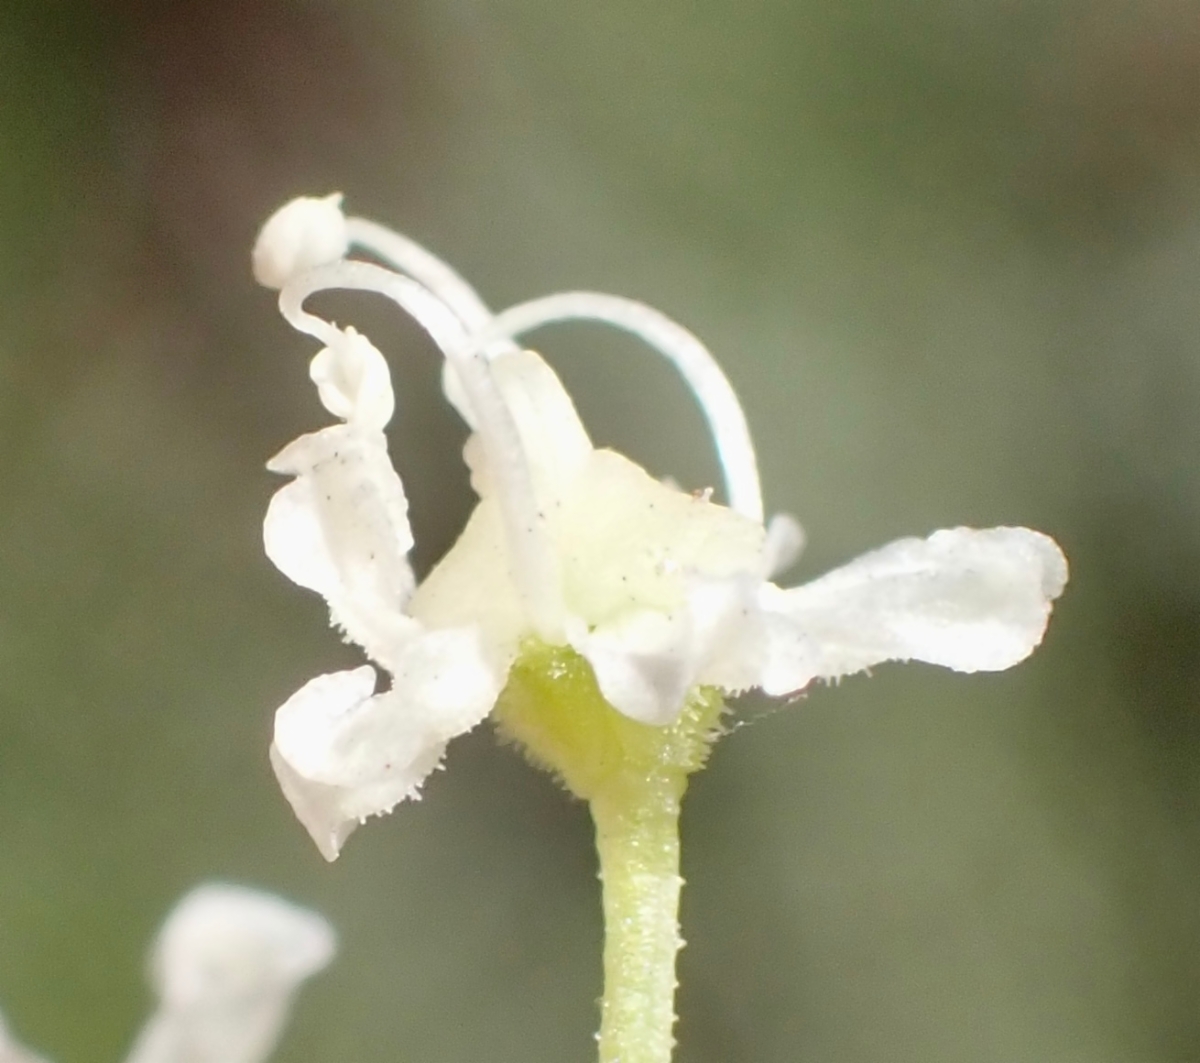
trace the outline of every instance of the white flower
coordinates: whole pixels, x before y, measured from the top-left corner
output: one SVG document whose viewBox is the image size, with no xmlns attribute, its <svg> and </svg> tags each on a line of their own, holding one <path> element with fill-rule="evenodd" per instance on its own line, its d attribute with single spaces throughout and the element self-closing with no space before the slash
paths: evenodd
<svg viewBox="0 0 1200 1063">
<path fill-rule="evenodd" d="M 160 1007 L 143 1029 L 125 1063 L 260 1063 L 275 1047 L 299 985 L 329 964 L 335 950 L 335 937 L 329 924 L 319 915 L 270 894 L 232 885 L 210 884 L 194 889 L 177 904 L 161 928 L 151 956 L 150 974 Z"/>
<path fill-rule="evenodd" d="M 334 931 L 321 916 L 268 893 L 231 885 L 209 884 L 194 889 L 177 903 L 161 929 L 150 958 L 150 976 L 160 1004 L 137 1038 L 125 1063 L 260 1063 L 273 1051 L 290 1010 L 291 1000 L 301 983 L 324 968 L 334 956 Z M 45 1063 L 41 1058 L 16 1043 L 0 1020 L 0 1063 Z"/>
<path fill-rule="evenodd" d="M 754 450 L 735 393 L 708 351 L 687 331 L 648 306 L 605 294 L 565 292 L 494 314 L 453 270 L 407 239 L 359 218 L 332 225 L 324 212 L 341 197 L 290 203 L 262 228 L 254 261 L 298 261 L 296 273 L 276 276 L 284 317 L 325 344 L 310 368 L 324 406 L 343 421 L 285 447 L 268 467 L 294 477 L 272 500 L 263 530 L 267 553 L 286 576 L 326 597 L 334 623 L 392 676 L 390 689 L 377 695 L 371 667 L 317 677 L 278 710 L 272 760 L 286 795 L 325 856 L 332 859 L 357 823 L 415 793 L 452 738 L 486 718 L 525 639 L 572 647 L 589 661 L 606 701 L 631 719 L 657 726 L 673 721 L 689 691 L 700 685 L 784 695 L 891 660 L 919 659 L 965 672 L 1008 668 L 1036 648 L 1067 575 L 1065 558 L 1050 537 L 1022 528 L 954 529 L 892 543 L 800 588 L 781 589 L 769 580 L 793 561 L 803 541 L 798 524 L 784 515 L 765 525 Z M 704 408 L 725 474 L 728 507 L 657 481 L 621 454 L 593 446 L 557 376 L 538 355 L 515 346 L 513 337 L 556 320 L 594 319 L 634 332 L 674 362 Z M 329 288 L 365 289 L 393 298 L 425 327 L 446 355 L 445 393 L 473 430 L 464 452 L 480 502 L 458 541 L 418 588 L 406 558 L 412 543 L 403 488 L 388 458 L 383 430 L 394 408 L 386 363 L 362 336 L 319 319 L 302 309 L 308 295 Z M 293 255 L 289 248 L 322 244 L 287 225 L 286 248 L 274 249 L 280 218 L 300 219 L 317 212 L 324 231 L 336 229 L 389 266 L 345 258 L 340 241 L 330 241 L 323 261 Z"/>
</svg>

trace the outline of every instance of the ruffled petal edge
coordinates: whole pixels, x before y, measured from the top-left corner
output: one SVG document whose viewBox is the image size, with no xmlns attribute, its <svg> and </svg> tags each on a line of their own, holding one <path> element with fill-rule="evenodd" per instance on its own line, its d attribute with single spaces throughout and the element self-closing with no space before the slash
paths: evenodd
<svg viewBox="0 0 1200 1063">
<path fill-rule="evenodd" d="M 926 539 L 904 538 L 864 555 L 804 586 L 783 590 L 766 583 L 759 594 L 763 617 L 764 658 L 758 684 L 769 694 L 780 695 L 798 691 L 815 679 L 836 679 L 887 661 L 919 660 L 963 672 L 1004 670 L 1024 660 L 1041 643 L 1053 605 L 1067 582 L 1067 561 L 1051 537 L 1022 527 L 1001 527 L 989 529 L 954 528 L 935 532 Z"/>
<path fill-rule="evenodd" d="M 483 721 L 500 691 L 496 676 L 484 658 L 477 633 L 469 628 L 428 631 L 411 640 L 401 653 L 390 690 L 375 695 L 376 672 L 370 666 L 319 676 L 304 686 L 277 711 L 271 761 L 286 798 L 324 857 L 333 861 L 350 834 L 365 818 L 390 812 L 400 801 L 416 796 L 423 781 L 440 764 L 447 742 Z"/>
</svg>

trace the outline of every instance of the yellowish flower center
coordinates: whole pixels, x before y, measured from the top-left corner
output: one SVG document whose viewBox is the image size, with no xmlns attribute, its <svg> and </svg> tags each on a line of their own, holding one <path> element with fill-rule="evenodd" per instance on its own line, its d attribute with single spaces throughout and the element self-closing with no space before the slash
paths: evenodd
<svg viewBox="0 0 1200 1063">
<path fill-rule="evenodd" d="M 683 795 L 688 775 L 704 766 L 712 741 L 718 736 L 725 705 L 719 690 L 702 687 L 692 691 L 676 721 L 664 727 L 641 724 L 616 711 L 602 696 L 589 663 L 571 647 L 549 646 L 537 640 L 525 641 L 492 714 L 502 736 L 520 746 L 533 763 L 555 774 L 574 795 L 590 802 L 631 797 L 648 789 L 662 791 L 660 796 L 677 802 Z"/>
</svg>

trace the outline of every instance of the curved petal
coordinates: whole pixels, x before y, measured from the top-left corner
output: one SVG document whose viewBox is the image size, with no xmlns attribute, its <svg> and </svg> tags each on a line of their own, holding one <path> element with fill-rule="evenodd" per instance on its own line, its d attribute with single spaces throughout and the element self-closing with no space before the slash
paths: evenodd
<svg viewBox="0 0 1200 1063">
<path fill-rule="evenodd" d="M 760 684 L 768 694 L 795 692 L 817 678 L 834 679 L 886 661 L 915 659 L 965 672 L 1003 670 L 1025 659 L 1041 641 L 1053 603 L 1068 579 L 1066 559 L 1052 538 L 1028 529 L 1004 527 L 984 530 L 961 528 L 936 532 L 927 539 L 905 538 L 863 556 L 804 586 L 784 591 L 767 583 L 759 594 L 763 612 L 765 659 Z"/>
<path fill-rule="evenodd" d="M 392 417 L 394 410 L 394 393 L 386 360 L 368 339 L 352 328 L 346 328 L 331 345 L 324 348 L 311 360 L 309 371 L 323 405 L 336 416 L 367 430 L 382 431 Z"/>
<path fill-rule="evenodd" d="M 697 685 L 716 686 L 728 692 L 745 690 L 758 683 L 760 656 L 758 638 L 761 629 L 754 596 L 758 580 L 752 574 L 712 580 L 694 574 L 688 579 L 684 607 L 668 613 L 643 609 L 589 631 L 578 620 L 568 634 L 572 646 L 591 663 L 600 690 L 609 704 L 634 721 L 663 726 L 675 720 L 689 693 Z"/>
<path fill-rule="evenodd" d="M 266 893 L 235 886 L 212 884 L 193 890 L 176 905 L 160 932 L 151 957 L 151 974 L 161 1005 L 141 1033 L 126 1063 L 259 1063 L 274 1049 L 290 1008 L 291 998 L 302 982 L 328 965 L 335 951 L 334 931 L 321 916 Z"/>
<path fill-rule="evenodd" d="M 638 722 L 663 726 L 676 718 L 693 683 L 696 667 L 695 647 L 689 618 L 683 610 L 672 614 L 641 610 L 613 623 L 589 632 L 578 622 L 568 624 L 568 638 L 573 648 L 589 661 L 604 699 L 622 714 Z"/>
<path fill-rule="evenodd" d="M 332 621 L 385 667 L 392 668 L 397 650 L 412 634 L 413 624 L 403 613 L 415 583 L 406 555 L 413 545 L 403 487 L 388 458 L 384 435 L 339 425 L 296 439 L 267 465 L 270 470 L 297 477 L 274 494 L 264 521 L 263 536 L 266 552 L 279 569 L 297 584 L 320 593 L 329 605 Z"/>
<path fill-rule="evenodd" d="M 483 499 L 476 507 L 457 542 L 421 583 L 410 602 L 410 614 L 428 629 L 447 629 L 470 626 L 479 631 L 490 664 L 497 674 L 505 674 L 529 628 L 523 602 L 514 583 L 505 539 L 503 518 L 495 499 Z"/>
<path fill-rule="evenodd" d="M 315 678 L 289 699 L 277 712 L 271 761 L 285 795 L 326 859 L 334 860 L 351 831 L 368 816 L 386 813 L 402 800 L 416 795 L 422 782 L 438 764 L 450 739 L 475 727 L 489 712 L 498 693 L 498 682 L 484 660 L 475 631 L 454 629 L 424 633 L 411 640 L 400 656 L 390 691 L 374 695 L 375 671 L 369 666 Z"/>
<path fill-rule="evenodd" d="M 592 445 L 571 399 L 554 370 L 535 351 L 521 350 L 497 356 L 490 361 L 491 371 L 520 436 L 523 452 L 533 474 L 536 490 L 547 500 L 562 492 L 579 473 L 592 450 Z M 493 493 L 488 471 L 488 457 L 477 436 L 473 434 L 464 450 L 464 457 L 472 473 L 472 486 L 482 499 Z M 448 398 L 470 424 L 466 402 L 454 374 L 445 377 Z"/>
</svg>

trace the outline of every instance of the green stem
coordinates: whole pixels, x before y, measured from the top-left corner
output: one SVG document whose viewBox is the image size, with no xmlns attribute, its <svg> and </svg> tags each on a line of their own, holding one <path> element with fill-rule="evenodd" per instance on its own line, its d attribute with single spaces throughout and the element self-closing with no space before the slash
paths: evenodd
<svg viewBox="0 0 1200 1063">
<path fill-rule="evenodd" d="M 605 934 L 600 1063 L 669 1063 L 673 1047 L 675 959 L 679 947 L 678 908 L 682 880 L 679 875 L 679 813 L 689 775 L 704 765 L 724 708 L 719 691 L 707 688 L 693 689 L 673 723 L 652 727 L 624 717 L 604 700 L 589 664 L 572 649 L 531 642 L 523 646 L 493 713 L 501 736 L 520 745 L 533 762 L 553 772 L 574 795 L 589 802 L 595 826 L 603 889 Z"/>
<path fill-rule="evenodd" d="M 646 787 L 649 792 L 639 795 L 624 794 L 616 800 L 594 799 L 591 804 L 601 871 L 605 928 L 604 963 L 604 991 L 599 1039 L 599 1063 L 669 1063 L 672 1055 L 676 980 L 675 959 L 682 942 L 678 925 L 678 905 L 683 881 L 679 874 L 679 800 L 661 785 Z"/>
</svg>

